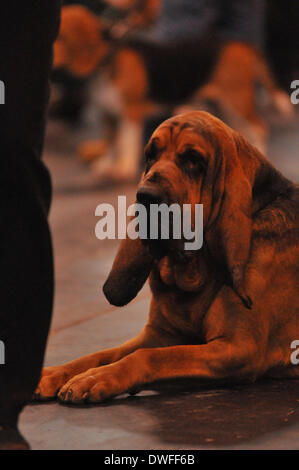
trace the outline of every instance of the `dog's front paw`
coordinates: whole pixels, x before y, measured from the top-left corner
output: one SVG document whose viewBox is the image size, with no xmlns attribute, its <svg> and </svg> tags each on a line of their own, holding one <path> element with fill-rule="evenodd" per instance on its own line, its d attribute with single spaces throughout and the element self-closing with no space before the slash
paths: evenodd
<svg viewBox="0 0 299 470">
<path fill-rule="evenodd" d="M 129 387 L 126 378 L 124 378 L 122 374 L 118 374 L 114 364 L 97 368 L 89 369 L 88 371 L 74 377 L 65 384 L 60 390 L 57 398 L 63 403 L 78 404 L 89 403 L 99 403 L 127 391 Z"/>
<path fill-rule="evenodd" d="M 58 366 L 54 367 L 48 367 L 43 369 L 41 378 L 37 388 L 34 393 L 33 398 L 34 401 L 46 401 L 50 400 L 55 399 L 59 390 L 69 379 L 70 375 L 67 371 L 65 366 Z"/>
</svg>

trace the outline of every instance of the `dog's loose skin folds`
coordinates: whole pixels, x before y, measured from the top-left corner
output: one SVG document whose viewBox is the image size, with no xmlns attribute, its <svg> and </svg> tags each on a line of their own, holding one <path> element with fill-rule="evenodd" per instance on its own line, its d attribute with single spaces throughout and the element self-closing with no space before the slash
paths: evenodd
<svg viewBox="0 0 299 470">
<path fill-rule="evenodd" d="M 193 377 L 207 381 L 236 382 L 253 381 L 262 376 L 299 377 L 299 368 L 290 363 L 291 342 L 299 337 L 299 274 L 298 270 L 299 250 L 298 212 L 299 192 L 298 187 L 285 178 L 253 147 L 238 134 L 208 113 L 192 112 L 169 119 L 157 128 L 146 148 L 147 165 L 137 191 L 137 198 L 159 192 L 164 203 L 202 203 L 204 208 L 204 244 L 202 250 L 185 252 L 183 248 L 183 240 L 171 240 L 164 244 L 154 241 L 145 245 L 138 240 L 123 240 L 103 291 L 109 301 L 116 305 L 125 305 L 135 296 L 149 275 L 152 297 L 148 322 L 143 331 L 135 338 L 121 346 L 84 357 L 65 365 L 45 368 L 36 395 L 36 399 L 45 400 L 58 396 L 60 401 L 68 403 L 97 403 L 125 392 L 133 392 L 148 384 L 164 379 Z"/>
</svg>

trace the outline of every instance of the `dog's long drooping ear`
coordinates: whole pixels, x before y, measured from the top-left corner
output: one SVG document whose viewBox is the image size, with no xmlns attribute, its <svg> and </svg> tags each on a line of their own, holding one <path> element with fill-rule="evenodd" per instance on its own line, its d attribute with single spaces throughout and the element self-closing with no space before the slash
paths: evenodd
<svg viewBox="0 0 299 470">
<path fill-rule="evenodd" d="M 221 170 L 218 175 L 218 183 L 222 186 L 220 192 L 222 195 L 218 219 L 218 241 L 220 244 L 228 272 L 231 278 L 232 286 L 243 302 L 246 307 L 250 309 L 252 305 L 252 300 L 246 291 L 245 278 L 245 269 L 249 259 L 251 243 L 252 225 L 252 195 L 251 168 L 256 164 L 258 151 L 244 140 L 241 136 L 233 132 L 232 137 L 222 146 Z M 219 186 L 217 189 L 219 199 Z"/>
<path fill-rule="evenodd" d="M 146 248 L 139 239 L 133 240 L 128 238 L 123 240 L 120 246 L 108 277 L 103 287 L 103 291 L 108 301 L 115 306 L 123 306 L 129 303 L 136 296 L 143 286 L 148 277 L 153 265 L 153 259 Z"/>
</svg>

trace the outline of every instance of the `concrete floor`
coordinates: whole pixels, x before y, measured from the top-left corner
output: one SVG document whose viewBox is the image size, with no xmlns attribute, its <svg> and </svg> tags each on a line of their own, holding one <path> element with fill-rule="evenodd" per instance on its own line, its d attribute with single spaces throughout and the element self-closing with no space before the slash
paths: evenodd
<svg viewBox="0 0 299 470">
<path fill-rule="evenodd" d="M 299 381 L 265 381 L 254 385 L 230 388 L 201 388 L 192 383 L 169 385 L 158 391 L 145 391 L 134 397 L 123 396 L 103 405 L 80 407 L 66 407 L 56 403 L 34 404 L 27 407 L 21 417 L 21 430 L 35 449 L 214 449 L 299 449 Z M 97 350 L 117 345 L 136 334 L 145 323 L 149 304 L 149 290 L 147 286 L 129 306 L 117 310 L 108 304 L 101 291 L 101 287 L 111 266 L 118 242 L 113 240 L 98 241 L 94 233 L 96 219 L 94 212 L 97 205 L 102 202 L 116 203 L 117 195 L 127 194 L 129 201 L 133 201 L 135 188 L 130 186 L 101 190 L 97 188 L 89 169 L 81 164 L 74 156 L 74 149 L 81 134 L 58 125 L 51 124 L 48 129 L 45 159 L 52 173 L 54 185 L 54 197 L 51 215 L 51 223 L 54 241 L 56 270 L 56 293 L 55 308 L 47 351 L 46 365 L 56 365 Z M 298 148 L 299 142 L 299 132 L 295 125 L 273 135 L 269 151 L 270 158 L 285 174 L 298 182 L 299 178 Z"/>
</svg>

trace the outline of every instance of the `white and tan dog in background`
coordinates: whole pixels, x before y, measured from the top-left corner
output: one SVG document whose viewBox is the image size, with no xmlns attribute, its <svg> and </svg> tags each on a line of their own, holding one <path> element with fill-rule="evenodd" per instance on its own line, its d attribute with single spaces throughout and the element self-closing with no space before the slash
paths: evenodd
<svg viewBox="0 0 299 470">
<path fill-rule="evenodd" d="M 260 114 L 256 91 L 257 83 L 265 91 L 269 101 L 286 117 L 293 111 L 288 97 L 275 83 L 265 59 L 259 51 L 249 45 L 237 42 L 212 45 L 208 48 L 181 44 L 175 49 L 153 44 L 141 44 L 129 38 L 116 40 L 104 39 L 102 21 L 83 6 L 74 5 L 62 8 L 61 28 L 54 50 L 54 68 L 63 67 L 76 76 L 87 77 L 99 70 L 101 79 L 98 85 L 99 91 L 99 106 L 104 114 L 113 116 L 119 122 L 112 132 L 108 129 L 101 140 L 85 142 L 79 147 L 79 153 L 86 160 L 94 160 L 93 166 L 101 181 L 109 180 L 124 181 L 136 180 L 139 170 L 142 151 L 144 122 L 150 116 L 161 114 L 169 114 L 180 109 L 177 105 L 184 105 L 183 110 L 206 109 L 219 116 L 261 150 L 266 151 L 268 131 L 267 124 Z"/>
</svg>

